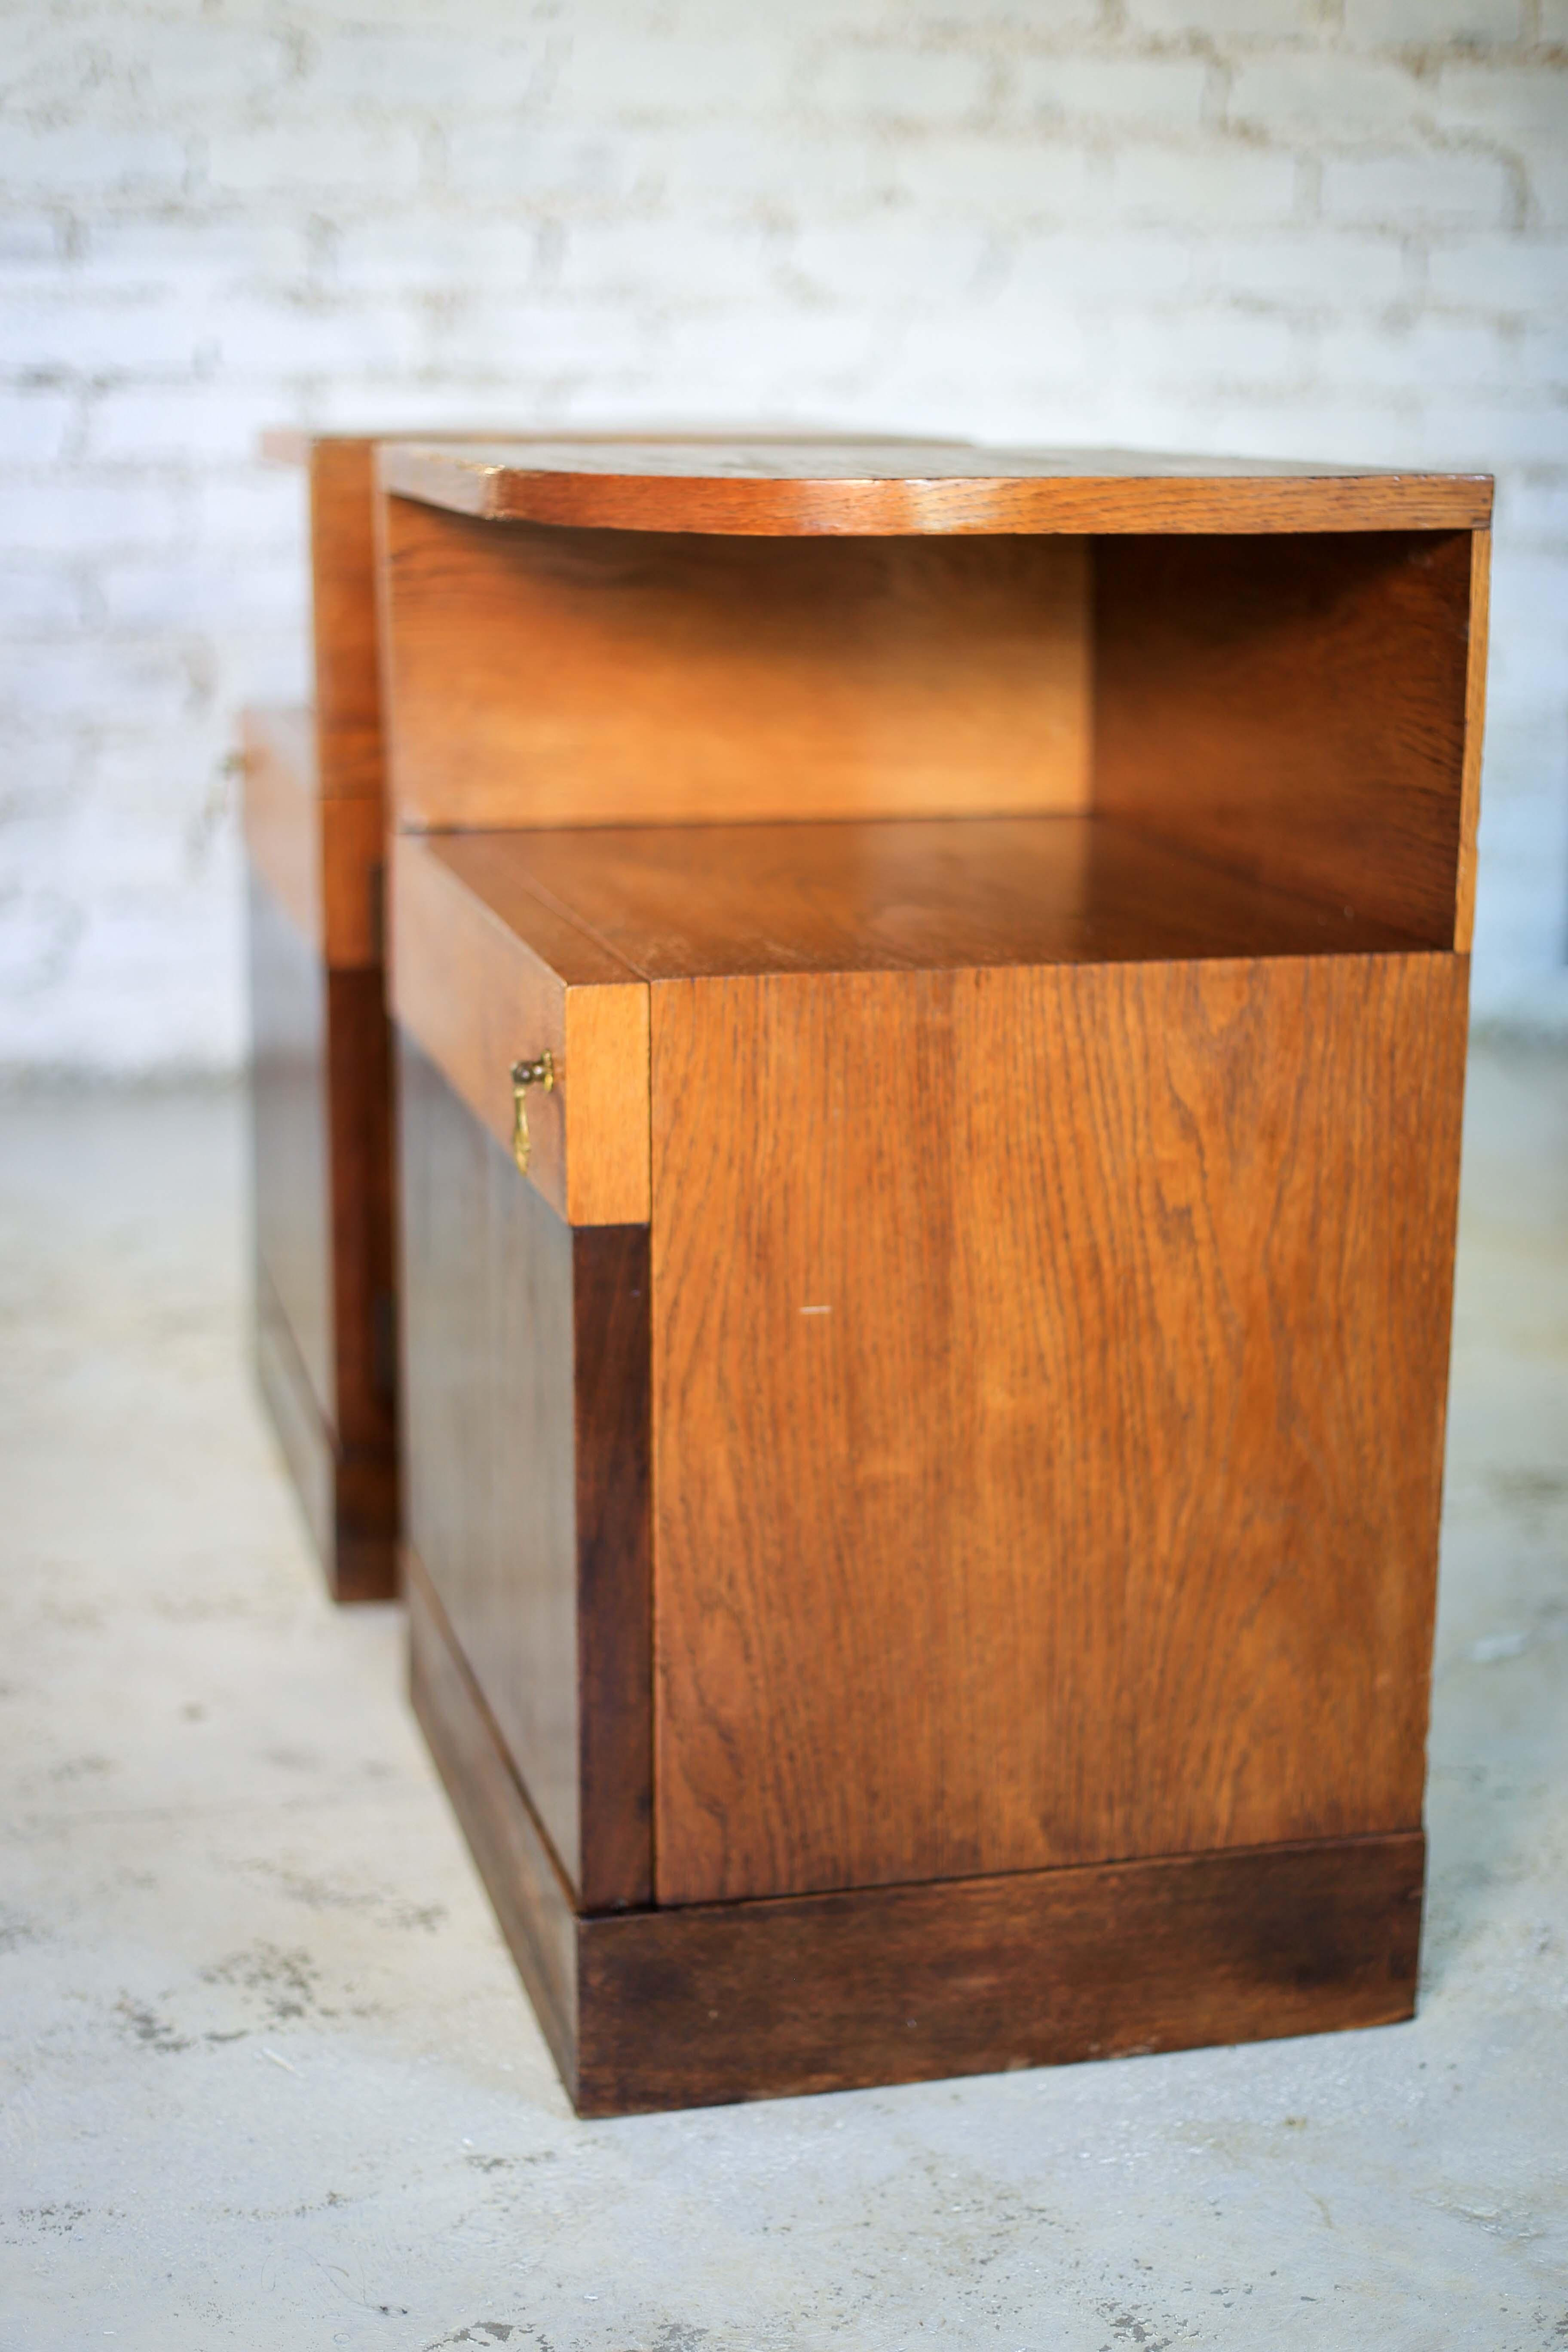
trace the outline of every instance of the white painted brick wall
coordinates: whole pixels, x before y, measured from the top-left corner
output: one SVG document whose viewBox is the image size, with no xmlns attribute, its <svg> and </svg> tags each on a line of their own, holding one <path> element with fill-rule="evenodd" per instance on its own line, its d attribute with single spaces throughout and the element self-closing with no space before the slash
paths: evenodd
<svg viewBox="0 0 1568 2352">
<path fill-rule="evenodd" d="M 1488 467 L 1500 474 L 1496 629 L 1476 988 L 1481 1009 L 1547 1016 L 1568 993 L 1568 0 L 1068 0 L 1018 11 L 971 0 L 801 0 L 769 12 L 711 0 L 39 0 L 9 12 L 0 52 L 0 1062 L 138 1070 L 232 1064 L 242 1049 L 231 745 L 238 703 L 304 686 L 299 485 L 255 460 L 261 425 L 772 417 L 975 434 Z"/>
</svg>

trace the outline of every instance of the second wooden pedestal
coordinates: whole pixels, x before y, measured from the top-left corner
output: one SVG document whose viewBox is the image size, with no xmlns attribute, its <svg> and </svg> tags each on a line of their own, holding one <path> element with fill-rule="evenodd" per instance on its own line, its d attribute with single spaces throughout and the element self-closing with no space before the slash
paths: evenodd
<svg viewBox="0 0 1568 2352">
<path fill-rule="evenodd" d="M 386 1001 L 382 899 L 384 822 L 374 584 L 374 446 L 364 437 L 279 436 L 269 452 L 301 464 L 309 488 L 314 699 L 310 709 L 250 710 L 243 723 L 253 1064 L 256 1351 L 260 1383 L 334 1600 L 384 1600 L 397 1591 L 398 1538 L 390 1034 Z"/>
</svg>

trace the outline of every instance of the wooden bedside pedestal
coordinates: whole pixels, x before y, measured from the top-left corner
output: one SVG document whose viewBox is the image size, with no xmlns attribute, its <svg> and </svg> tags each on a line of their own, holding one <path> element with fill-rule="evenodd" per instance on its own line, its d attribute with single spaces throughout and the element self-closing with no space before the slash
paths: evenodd
<svg viewBox="0 0 1568 2352">
<path fill-rule="evenodd" d="M 1489 491 L 1479 481 L 999 454 L 561 447 L 384 451 L 394 1006 L 399 1029 L 407 1572 L 418 1711 L 574 2102 L 595 2115 L 1388 2021 L 1413 2008 L 1423 1866 L 1421 1813 L 1463 1060 Z"/>
<path fill-rule="evenodd" d="M 310 487 L 316 700 L 313 709 L 247 711 L 243 725 L 252 1019 L 257 1359 L 260 1381 L 334 1599 L 384 1599 L 397 1591 L 398 1491 L 395 1430 L 391 1069 L 381 906 L 384 830 L 374 593 L 374 444 L 365 438 L 270 436 L 270 453 L 305 464 Z"/>
</svg>

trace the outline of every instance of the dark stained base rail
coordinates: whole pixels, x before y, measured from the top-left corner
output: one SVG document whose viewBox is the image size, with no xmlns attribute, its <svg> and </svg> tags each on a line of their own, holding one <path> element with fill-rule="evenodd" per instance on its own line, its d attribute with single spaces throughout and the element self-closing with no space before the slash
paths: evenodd
<svg viewBox="0 0 1568 2352">
<path fill-rule="evenodd" d="M 405 1554 L 415 1706 L 577 2113 L 603 2116 L 990 2072 L 1396 2022 L 1414 2011 L 1425 1854 L 1419 1832 L 805 1896 L 580 1917 L 416 1558 Z"/>
<path fill-rule="evenodd" d="M 259 1260 L 255 1268 L 255 1364 L 258 1388 L 280 1445 L 332 1599 L 341 1604 L 395 1598 L 400 1589 L 396 1517 L 396 1464 L 389 1450 L 343 1447 L 335 1441 L 311 1388 L 274 1286 Z"/>
</svg>

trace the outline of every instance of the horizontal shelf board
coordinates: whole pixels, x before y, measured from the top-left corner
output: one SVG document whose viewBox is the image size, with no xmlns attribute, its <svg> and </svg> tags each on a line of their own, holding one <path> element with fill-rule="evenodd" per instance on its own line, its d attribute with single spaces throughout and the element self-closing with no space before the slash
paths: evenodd
<svg viewBox="0 0 1568 2352">
<path fill-rule="evenodd" d="M 1061 815 L 492 832 L 426 836 L 427 846 L 504 924 L 526 937 L 546 923 L 572 960 L 567 983 L 625 975 L 653 981 L 794 971 L 964 969 L 983 966 L 1176 961 L 1406 951 L 1420 944 L 1389 925 L 1257 884 L 1156 840 L 1113 818 Z M 588 969 L 607 950 L 615 966 Z"/>
<path fill-rule="evenodd" d="M 385 443 L 380 452 L 381 482 L 391 492 L 483 519 L 618 529 L 764 535 L 1177 531 L 1299 531 L 1478 528 L 1489 520 L 1490 478 L 1264 459 L 1094 450 L 1014 450 L 949 442 L 686 441 L 671 436 L 618 443 L 598 440 Z"/>
</svg>

